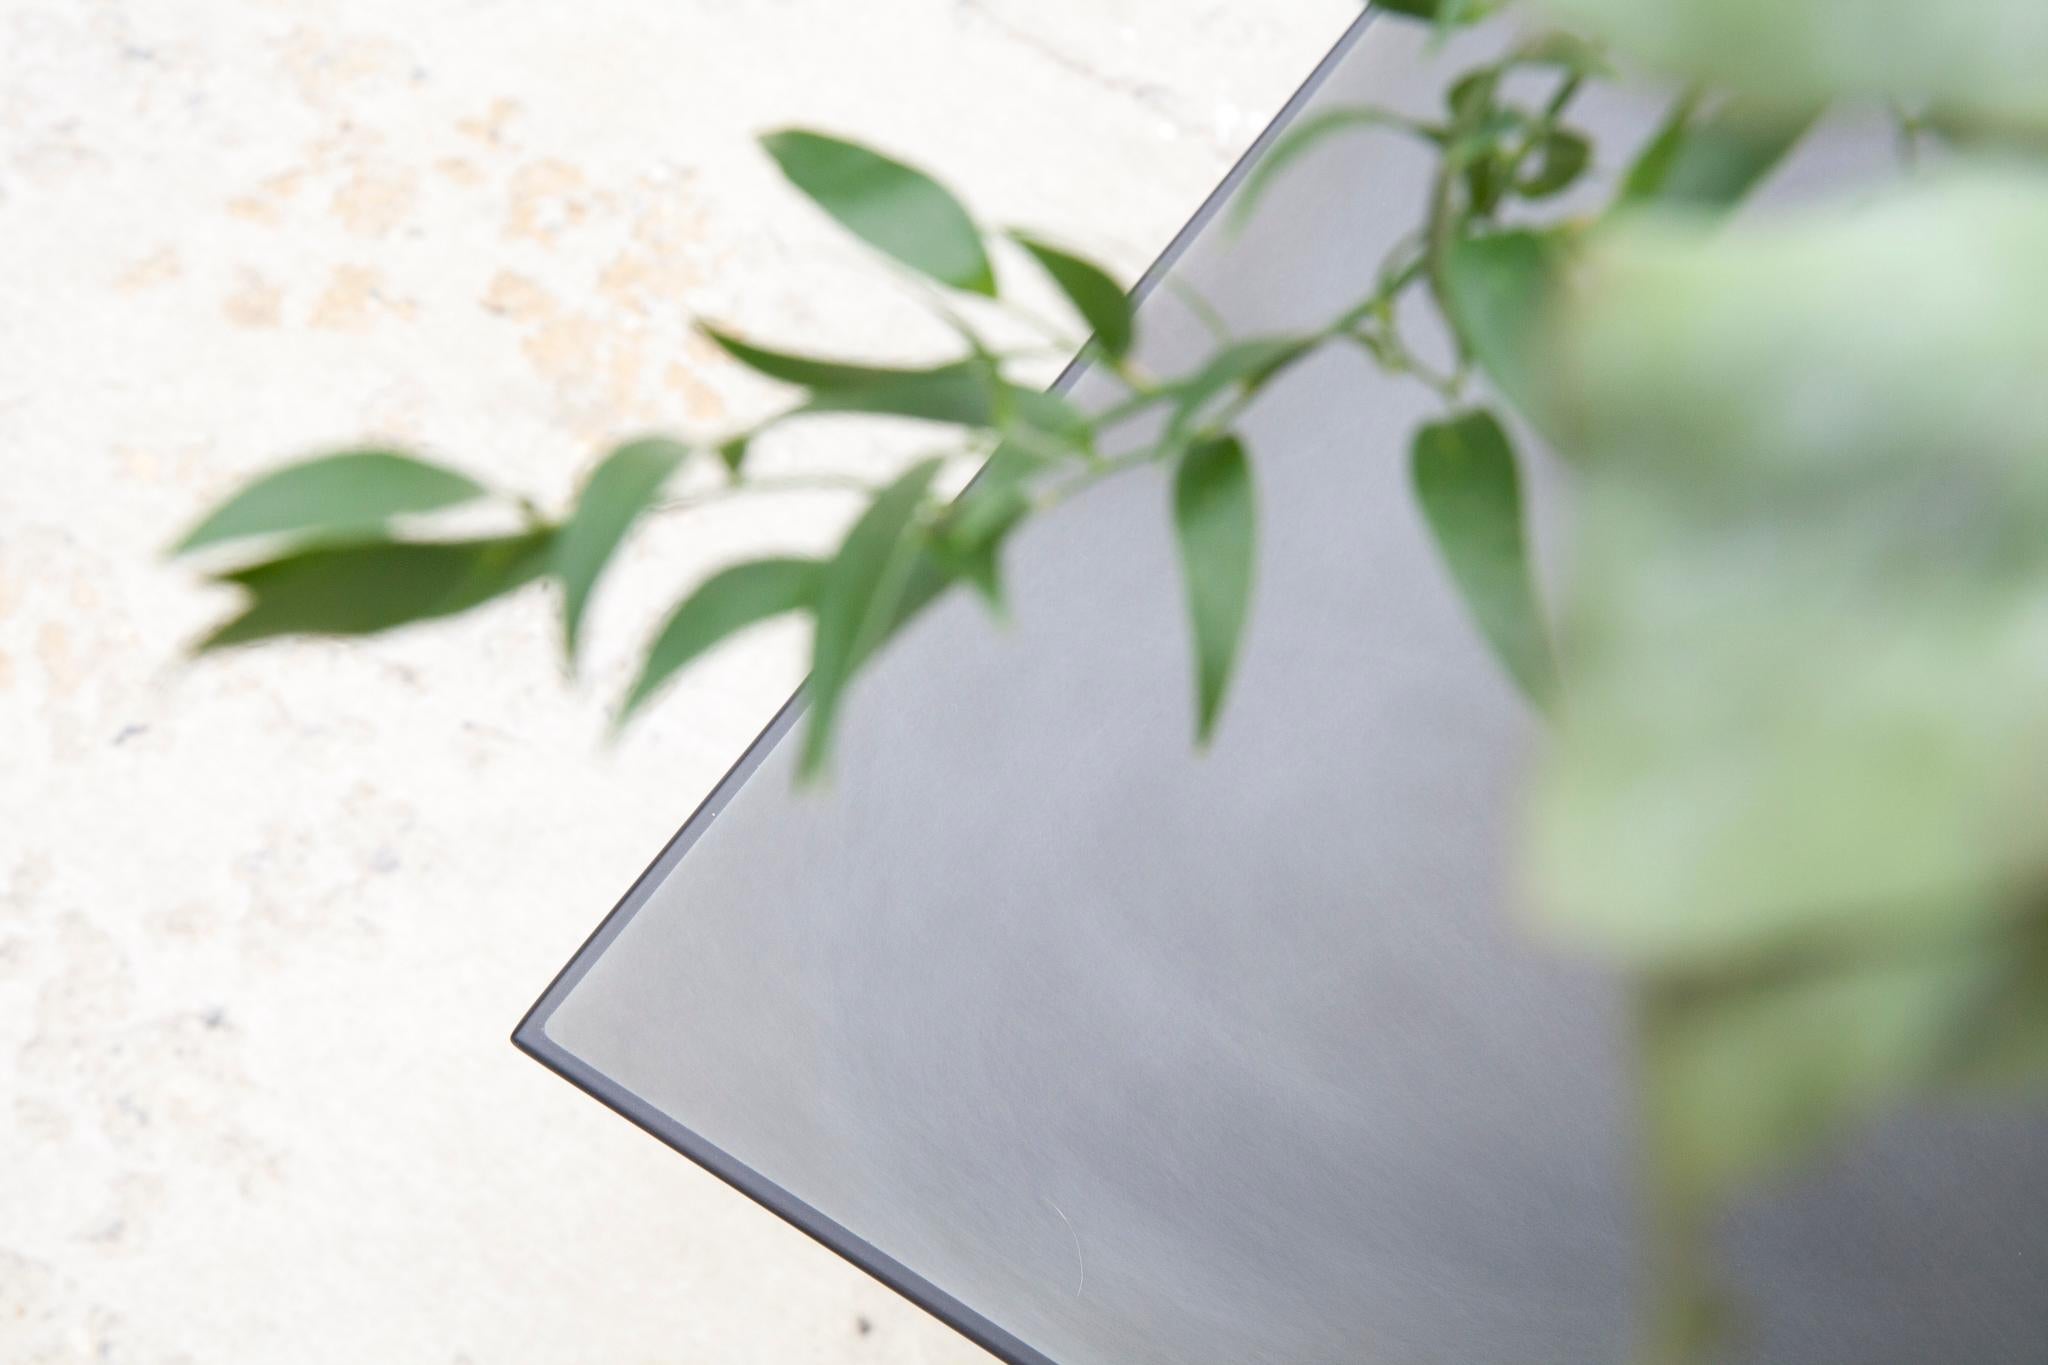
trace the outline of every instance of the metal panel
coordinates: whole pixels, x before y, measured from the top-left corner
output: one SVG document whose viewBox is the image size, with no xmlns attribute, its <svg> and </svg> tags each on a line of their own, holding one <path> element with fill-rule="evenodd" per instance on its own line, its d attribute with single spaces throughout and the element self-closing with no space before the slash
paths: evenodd
<svg viewBox="0 0 2048 1365">
<path fill-rule="evenodd" d="M 1001 630 L 965 598 L 941 601 L 878 663 L 848 705 L 832 788 L 793 790 L 792 700 L 537 1003 L 515 1040 L 547 1065 L 1010 1362 L 1108 1365 L 1358 1361 L 1581 1365 L 1625 1356 L 1632 1268 L 1619 999 L 1610 982 L 1544 955 L 1513 922 L 1514 792 L 1535 728 L 1446 588 L 1406 490 L 1404 438 L 1429 403 L 1351 354 L 1329 353 L 1284 379 L 1248 413 L 1265 531 L 1253 625 L 1236 693 L 1210 753 L 1193 752 L 1188 654 L 1162 476 L 1136 472 L 1026 529 L 1007 559 L 1016 623 Z M 1832 1170 L 1740 1215 L 1730 1234 L 1751 1277 L 1760 1358 L 1788 1363 L 2037 1360 L 2048 1329 L 2032 1273 L 2048 1253 L 2040 1131 L 1988 1118 L 1889 1129 Z M 1424 191 L 1427 158 L 1389 141 L 1358 137 L 1305 161 L 1242 235 L 1218 218 L 1247 169 L 1241 165 L 1145 279 L 1147 359 L 1170 371 L 1210 343 L 1166 277 L 1197 290 L 1242 334 L 1313 324 L 1360 291 Z M 1415 26 L 1358 23 L 1278 121 L 1323 102 L 1434 99 Z M 1111 390 L 1079 370 L 1061 381 L 1083 403 Z M 1540 517 L 1551 516 L 1557 472 L 1536 477 Z M 1622 101 L 1601 116 L 1620 126 L 1641 115 Z"/>
</svg>

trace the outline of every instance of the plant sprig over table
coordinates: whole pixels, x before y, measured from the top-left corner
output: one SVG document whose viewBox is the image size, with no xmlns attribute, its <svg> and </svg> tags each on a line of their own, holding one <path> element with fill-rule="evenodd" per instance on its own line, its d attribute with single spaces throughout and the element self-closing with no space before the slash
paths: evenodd
<svg viewBox="0 0 2048 1365">
<path fill-rule="evenodd" d="M 795 187 L 876 251 L 926 283 L 959 343 L 945 363 L 902 369 L 796 354 L 707 328 L 722 351 L 792 394 L 770 422 L 708 439 L 639 439 L 606 455 L 563 517 L 403 451 L 354 450 L 278 470 L 244 488 L 184 538 L 181 553 L 249 553 L 222 573 L 248 600 L 201 648 L 293 635 L 359 635 L 460 612 L 543 579 L 558 585 L 568 658 L 605 567 L 682 476 L 716 469 L 729 496 L 773 488 L 749 457 L 780 426 L 824 415 L 918 419 L 948 434 L 944 448 L 873 489 L 834 555 L 737 563 L 706 578 L 656 629 L 621 719 L 725 638 L 773 616 L 808 615 L 814 639 L 803 769 L 822 769 L 844 689 L 898 628 L 938 593 L 964 584 L 1000 611 L 1003 543 L 1030 517 L 1140 465 L 1168 469 L 1191 629 L 1197 739 L 1207 739 L 1226 703 L 1258 557 L 1257 458 L 1237 422 L 1267 384 L 1323 347 L 1350 346 L 1441 400 L 1408 451 L 1418 507 L 1474 625 L 1553 730 L 1531 799 L 1530 881 L 1544 930 L 1629 979 L 1637 1002 L 1648 1278 L 1639 1358 L 1672 1363 L 1717 1359 L 1740 1347 L 1741 1310 L 1715 1293 L 1713 1219 L 1735 1193 L 1811 1157 L 1870 1117 L 1947 1097 L 2037 1091 L 2048 1071 L 2048 824 L 2038 815 L 2048 764 L 2048 382 L 2048 8 L 2033 0 L 1562 0 L 1526 8 L 1468 0 L 1386 0 L 1397 22 L 1502 25 L 1498 56 L 1449 73 L 1434 116 L 1363 107 L 1325 112 L 1291 130 L 1241 196 L 1241 214 L 1316 141 L 1345 134 L 1415 139 L 1435 157 L 1430 191 L 1371 291 L 1307 334 L 1229 339 L 1187 373 L 1156 375 L 1139 364 L 1126 295 L 1102 269 L 1029 233 L 987 231 L 933 179 L 882 154 L 814 132 L 780 132 L 764 145 Z M 1088 411 L 1017 382 L 1015 361 L 968 319 L 1010 303 L 999 283 L 1013 267 L 1038 270 L 1072 305 L 1120 394 Z M 1896 183 L 1780 219 L 1727 215 L 1816 124 L 1875 111 L 1895 121 L 1902 153 Z M 1549 207 L 1601 161 L 1573 110 L 1619 64 L 1672 78 L 1670 113 L 1621 168 L 1605 212 L 1568 218 Z M 1528 563 L 1515 432 L 1535 430 L 1573 469 L 1572 571 L 1548 609 Z M 520 528 L 487 538 L 430 539 L 424 518 L 493 499 L 522 511 Z M 1406 324 L 1420 300 L 1445 324 L 1449 346 L 1418 345 Z"/>
</svg>

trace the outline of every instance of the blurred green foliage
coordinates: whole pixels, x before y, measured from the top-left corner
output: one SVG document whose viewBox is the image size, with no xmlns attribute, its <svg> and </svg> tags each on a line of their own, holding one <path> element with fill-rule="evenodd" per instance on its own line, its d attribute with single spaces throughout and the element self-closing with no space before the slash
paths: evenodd
<svg viewBox="0 0 2048 1365">
<path fill-rule="evenodd" d="M 248 600 L 202 649 L 292 634 L 359 635 L 459 612 L 546 577 L 560 590 L 567 656 L 607 565 L 630 537 L 687 505 L 676 482 L 712 473 L 722 496 L 765 486 L 748 455 L 784 423 L 827 414 L 917 419 L 948 434 L 947 450 L 872 488 L 835 554 L 732 565 L 696 586 L 656 631 L 620 719 L 728 637 L 778 615 L 807 615 L 814 626 L 803 770 L 823 769 L 843 697 L 869 659 L 935 594 L 965 584 L 1000 612 L 1003 543 L 1033 515 L 1141 465 L 1168 470 L 1192 644 L 1195 736 L 1220 723 L 1249 613 L 1258 555 L 1257 460 L 1237 421 L 1272 379 L 1327 346 L 1352 346 L 1442 402 L 1408 452 L 1418 509 L 1481 637 L 1553 725 L 1530 805 L 1528 863 L 1542 933 L 1633 982 L 1639 1038 L 1646 1288 L 1640 1359 L 1670 1365 L 1725 1358 L 1740 1314 L 1717 1290 L 1713 1222 L 1726 1201 L 1889 1110 L 1965 1094 L 2039 1088 L 2048 1071 L 2048 837 L 2034 817 L 2048 762 L 2048 180 L 2036 156 L 2048 108 L 2048 9 L 2034 0 L 1558 0 L 1518 7 L 1450 0 L 1382 0 L 1397 21 L 1504 24 L 1497 57 L 1446 73 L 1441 109 L 1425 117 L 1372 107 L 1327 111 L 1290 129 L 1240 195 L 1240 220 L 1306 151 L 1331 136 L 1398 136 L 1435 157 L 1430 191 L 1365 298 L 1334 301 L 1328 324 L 1302 335 L 1231 337 L 1182 374 L 1147 371 L 1130 302 L 1102 268 L 1029 232 L 985 229 L 934 179 L 881 153 L 808 130 L 772 134 L 764 146 L 797 190 L 943 303 L 958 355 L 916 370 L 792 353 L 707 328 L 727 356 L 790 391 L 783 411 L 744 432 L 630 442 L 602 458 L 562 517 L 401 452 L 349 451 L 267 474 L 201 521 L 177 551 L 239 557 L 218 572 Z M 972 308 L 1011 306 L 1003 270 L 1036 269 L 1095 335 L 1091 353 L 1122 393 L 1089 413 L 1011 380 L 1014 359 L 972 325 Z M 1783 217 L 1730 214 L 1831 111 L 1894 118 L 1908 153 L 1889 189 Z M 1537 432 L 1574 471 L 1570 571 L 1553 612 L 1529 563 L 1516 432 Z M 1570 121 L 1577 99 L 1620 69 L 1657 75 L 1673 89 L 1668 116 L 1618 163 Z M 482 540 L 434 536 L 427 518 L 494 502 L 522 526 Z M 1606 165 L 1599 213 L 1554 208 Z M 1417 303 L 1445 325 L 1447 349 L 1411 339 Z M 942 495 L 951 468 L 981 472 L 957 499 Z"/>
<path fill-rule="evenodd" d="M 2048 775 L 2048 326 L 2048 177 L 1936 173 L 1870 202 L 1716 232 L 1668 219 L 1620 228 L 1588 254 L 1557 326 L 1581 521 L 1562 622 L 1573 674 L 1568 733 L 1538 795 L 1537 868 L 1554 921 L 1585 943 L 1637 965 L 1697 964 L 1881 933 L 1907 939 L 2011 912 L 2010 897 L 2048 874 L 2048 829 L 2037 818 Z"/>
<path fill-rule="evenodd" d="M 1547 11 L 1650 65 L 1715 84 L 1784 110 L 1840 99 L 1895 101 L 1951 109 L 1999 121 L 2039 127 L 2048 116 L 2048 84 L 2042 80 L 2041 58 L 2048 49 L 2048 9 L 2034 0 L 1953 0 L 1933 5 L 1920 0 L 1546 0 Z"/>
</svg>

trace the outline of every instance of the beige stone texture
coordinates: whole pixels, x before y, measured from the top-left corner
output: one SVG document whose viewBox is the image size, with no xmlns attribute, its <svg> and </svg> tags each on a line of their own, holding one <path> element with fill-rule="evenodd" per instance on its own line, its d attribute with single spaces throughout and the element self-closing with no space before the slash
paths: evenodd
<svg viewBox="0 0 2048 1365">
<path fill-rule="evenodd" d="M 745 553 L 822 544 L 846 512 L 833 498 L 782 499 L 664 521 L 624 559 L 598 603 L 579 679 L 565 678 L 545 593 L 366 644 L 284 644 L 193 663 L 182 652 L 230 603 L 160 552 L 202 509 L 280 458 L 368 438 L 404 442 L 556 508 L 606 441 L 653 427 L 709 432 L 762 411 L 770 396 L 694 340 L 690 319 L 711 316 L 768 339 L 880 356 L 929 345 L 934 331 L 898 287 L 781 185 L 751 137 L 783 123 L 812 124 L 868 138 L 943 172 L 991 221 L 1029 223 L 1136 273 L 1356 12 L 1346 0 L 602 0 L 581 4 L 471 0 L 0 0 L 0 706 L 0 1361 L 133 1363 L 961 1362 L 979 1358 L 964 1342 L 512 1051 L 506 1034 L 540 988 L 781 700 L 799 671 L 800 635 L 769 629 L 692 675 L 618 747 L 603 744 L 607 712 L 661 608 L 706 567 Z M 842 433 L 776 457 L 856 464 L 879 457 Z"/>
</svg>

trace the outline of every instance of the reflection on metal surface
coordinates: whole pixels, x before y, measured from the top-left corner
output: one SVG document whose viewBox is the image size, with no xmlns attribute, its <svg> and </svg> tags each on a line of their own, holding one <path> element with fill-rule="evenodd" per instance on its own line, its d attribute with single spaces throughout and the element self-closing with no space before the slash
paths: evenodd
<svg viewBox="0 0 2048 1365">
<path fill-rule="evenodd" d="M 1247 416 L 1266 530 L 1247 659 L 1213 751 L 1196 755 L 1163 479 L 1137 473 L 1027 529 L 1008 560 L 1016 623 L 1002 631 L 967 600 L 942 602 L 877 665 L 847 712 L 836 783 L 823 794 L 792 790 L 788 709 L 537 1005 L 518 1038 L 542 1060 L 1010 1360 L 1096 1365 L 1365 1361 L 1583 1365 L 1624 1355 L 1631 1283 L 1626 1113 L 1617 996 L 1602 978 L 1548 958 L 1517 930 L 1510 870 L 1516 774 L 1535 727 L 1451 598 L 1411 505 L 1399 452 L 1426 403 L 1353 356 L 1330 354 L 1286 377 Z M 1946 1358 L 2018 1362 L 2048 1334 L 2028 1271 L 2048 1255 L 2048 1186 L 2024 1158 L 2040 1134 L 1991 1121 L 1888 1129 L 1829 1172 L 1743 1212 L 1730 1227 L 1764 1360 L 1826 1365 Z M 1356 293 L 1422 193 L 1425 162 L 1358 139 L 1304 161 L 1242 236 L 1197 219 L 1165 264 L 1244 334 L 1313 324 Z M 1385 24 L 1335 54 L 1304 100 L 1433 99 L 1416 28 Z M 1170 373 L 1208 344 L 1200 318 L 1168 288 L 1145 305 L 1147 361 Z M 1538 531 L 1555 512 L 1557 472 L 1538 471 Z M 1640 112 L 1617 103 L 1597 116 L 1624 125 Z M 1938 1142 L 1939 1173 L 1911 1160 Z M 1080 373 L 1080 402 L 1108 391 Z"/>
</svg>

